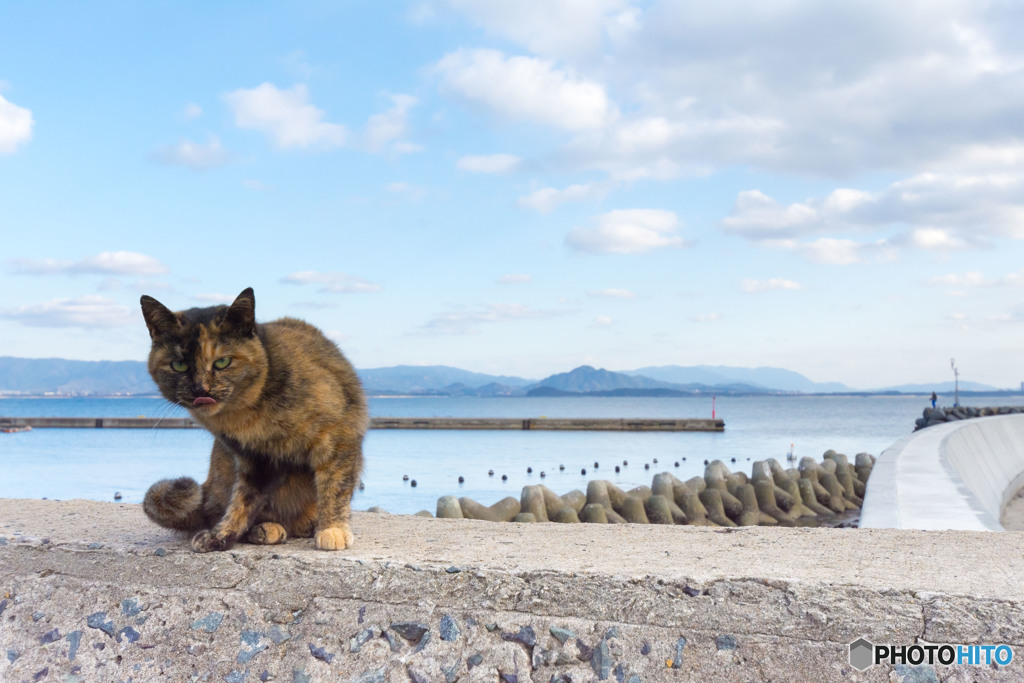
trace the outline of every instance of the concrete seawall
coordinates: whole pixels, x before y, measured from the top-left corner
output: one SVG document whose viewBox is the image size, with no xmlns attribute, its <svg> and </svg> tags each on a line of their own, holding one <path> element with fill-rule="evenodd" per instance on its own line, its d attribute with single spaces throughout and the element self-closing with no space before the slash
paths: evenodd
<svg viewBox="0 0 1024 683">
<path fill-rule="evenodd" d="M 934 425 L 914 433 L 885 450 L 875 463 L 861 515 L 861 527 L 940 530 L 947 529 L 1003 531 L 1000 519 L 1003 508 L 1024 483 L 1024 415 L 1015 414 L 971 419 Z"/>
<path fill-rule="evenodd" d="M 582 431 L 682 431 L 724 432 L 724 421 L 720 419 L 686 418 L 678 419 L 616 418 L 507 418 L 435 417 L 423 418 L 401 417 L 376 417 L 371 419 L 370 429 L 487 430 Z M 184 429 L 203 427 L 191 418 L 138 418 L 32 417 L 0 417 L 0 429 L 29 427 L 36 428 Z"/>
<path fill-rule="evenodd" d="M 863 636 L 874 643 L 1010 644 L 1024 657 L 1024 534 L 748 527 L 740 529 L 630 525 L 510 524 L 354 513 L 355 548 L 335 553 L 316 551 L 306 539 L 271 547 L 240 545 L 228 553 L 194 554 L 183 537 L 151 525 L 137 506 L 81 501 L 62 501 L 0 500 L 0 680 L 119 681 L 387 681 L 617 682 L 796 680 L 834 681 L 1021 680 L 1024 666 L 1016 657 L 1009 667 L 876 665 L 862 673 L 849 666 L 848 644 Z"/>
</svg>

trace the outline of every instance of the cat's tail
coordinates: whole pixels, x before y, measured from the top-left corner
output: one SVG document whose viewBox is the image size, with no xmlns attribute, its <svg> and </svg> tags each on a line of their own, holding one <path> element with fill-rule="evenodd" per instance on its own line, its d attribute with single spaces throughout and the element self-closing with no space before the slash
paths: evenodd
<svg viewBox="0 0 1024 683">
<path fill-rule="evenodd" d="M 155 523 L 166 528 L 190 532 L 201 530 L 206 527 L 202 501 L 202 490 L 196 481 L 187 476 L 175 479 L 164 479 L 153 484 L 146 493 L 143 504 L 144 513 Z"/>
</svg>

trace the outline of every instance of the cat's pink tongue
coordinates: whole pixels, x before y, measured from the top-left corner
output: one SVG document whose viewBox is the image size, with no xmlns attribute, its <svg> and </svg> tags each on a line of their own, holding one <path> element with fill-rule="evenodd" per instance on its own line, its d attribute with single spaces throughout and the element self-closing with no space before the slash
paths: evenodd
<svg viewBox="0 0 1024 683">
<path fill-rule="evenodd" d="M 211 405 L 216 403 L 216 400 L 210 397 L 198 397 L 194 399 L 193 406 Z"/>
</svg>

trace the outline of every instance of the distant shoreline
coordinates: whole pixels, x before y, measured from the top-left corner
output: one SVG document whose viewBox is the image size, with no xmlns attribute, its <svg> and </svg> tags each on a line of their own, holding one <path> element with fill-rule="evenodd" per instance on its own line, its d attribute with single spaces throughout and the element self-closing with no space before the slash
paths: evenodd
<svg viewBox="0 0 1024 683">
<path fill-rule="evenodd" d="M 592 392 L 564 392 L 539 394 L 499 395 L 446 394 L 442 393 L 367 393 L 367 398 L 382 399 L 422 399 L 455 398 L 495 399 L 518 398 L 679 398 L 700 398 L 719 397 L 723 398 L 746 397 L 785 398 L 815 397 L 819 398 L 840 397 L 891 397 L 895 396 L 918 397 L 930 397 L 931 392 L 905 392 L 885 391 L 811 393 L 789 392 L 706 392 L 696 393 L 639 390 L 596 391 Z M 80 399 L 163 399 L 159 394 L 47 394 L 0 394 L 0 400 L 35 399 L 57 400 Z M 980 396 L 1024 396 L 1024 392 L 1017 390 L 962 391 L 958 392 L 961 398 Z M 953 394 L 941 394 L 939 398 L 950 398 Z"/>
</svg>

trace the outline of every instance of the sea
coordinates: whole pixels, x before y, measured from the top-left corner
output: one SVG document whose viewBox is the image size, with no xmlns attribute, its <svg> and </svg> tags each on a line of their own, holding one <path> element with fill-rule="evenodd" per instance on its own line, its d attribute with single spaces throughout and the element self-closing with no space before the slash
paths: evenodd
<svg viewBox="0 0 1024 683">
<path fill-rule="evenodd" d="M 355 510 L 377 506 L 396 515 L 436 510 L 436 500 L 443 495 L 467 496 L 488 506 L 509 495 L 518 498 L 524 485 L 543 483 L 561 495 L 573 489 L 585 490 L 589 479 L 606 479 L 625 489 L 651 484 L 652 475 L 667 470 L 683 480 L 704 473 L 705 461 L 722 460 L 730 470 L 750 473 L 753 461 L 773 457 L 785 465 L 787 453 L 819 459 L 830 448 L 853 457 L 861 451 L 876 455 L 911 432 L 929 401 L 922 395 L 771 395 L 704 397 L 663 398 L 635 397 L 482 398 L 411 397 L 370 399 L 371 415 L 385 417 L 479 417 L 710 418 L 713 412 L 725 422 L 725 432 L 554 432 L 528 431 L 370 430 L 365 440 L 362 486 L 352 500 Z M 186 476 L 204 480 L 213 437 L 199 429 L 37 429 L 27 432 L 0 434 L 0 497 L 141 502 L 148 487 L 158 479 Z M 185 417 L 184 410 L 157 398 L 0 398 L 0 416 Z M 1024 405 L 1024 396 L 1003 394 L 995 396 L 974 395 L 961 399 L 962 406 Z"/>
</svg>

